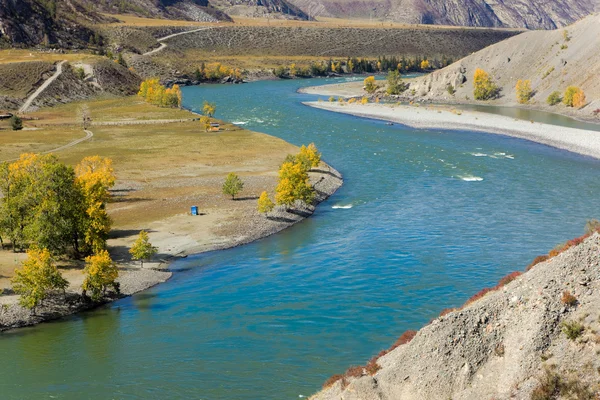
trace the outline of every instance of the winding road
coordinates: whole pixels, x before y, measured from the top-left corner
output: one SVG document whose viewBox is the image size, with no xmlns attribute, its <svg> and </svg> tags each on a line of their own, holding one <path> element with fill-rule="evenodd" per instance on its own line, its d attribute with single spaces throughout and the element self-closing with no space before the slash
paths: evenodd
<svg viewBox="0 0 600 400">
<path fill-rule="evenodd" d="M 173 34 L 160 38 L 157 39 L 157 43 L 158 41 L 161 45 L 157 48 L 143 54 L 145 56 L 147 56 L 155 54 L 163 50 L 167 47 L 167 44 L 163 42 L 172 38 L 179 36 L 193 33 L 214 28 L 215 27 L 203 27 L 205 28 L 201 28 L 189 31 L 181 32 Z"/>
<path fill-rule="evenodd" d="M 29 108 L 35 99 L 53 82 L 62 74 L 63 70 L 62 65 L 68 60 L 63 60 L 57 64 L 57 69 L 55 73 L 48 79 L 28 98 L 23 105 L 19 110 L 19 113 L 25 113 Z"/>
</svg>

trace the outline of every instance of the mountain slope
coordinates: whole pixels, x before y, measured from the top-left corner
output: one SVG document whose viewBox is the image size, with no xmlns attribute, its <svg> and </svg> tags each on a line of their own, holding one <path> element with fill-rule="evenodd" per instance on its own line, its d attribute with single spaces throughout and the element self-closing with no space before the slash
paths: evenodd
<svg viewBox="0 0 600 400">
<path fill-rule="evenodd" d="M 413 24 L 435 24 L 486 27 L 506 27 L 536 29 L 553 29 L 567 25 L 595 11 L 600 11 L 600 3 L 596 0 L 315 0 L 290 0 L 297 6 L 308 14 L 314 16 L 346 18 L 372 18 L 383 21 L 392 21 Z"/>
<path fill-rule="evenodd" d="M 435 319 L 413 337 L 404 334 L 406 344 L 401 345 L 376 360 L 380 370 L 353 368 L 310 399 L 315 400 L 356 400 L 360 399 L 401 400 L 534 399 L 567 399 L 590 400 L 597 399 L 600 394 L 600 336 L 597 332 L 600 328 L 600 235 L 595 234 L 582 243 L 540 264 L 501 288 L 486 295 L 462 309 Z M 564 333 L 564 322 L 578 333 L 571 339 Z M 564 297 L 565 290 L 575 298 Z M 575 322 L 583 327 L 581 332 Z"/>
<path fill-rule="evenodd" d="M 515 86 L 518 79 L 530 80 L 534 95 L 530 102 L 531 107 L 554 111 L 558 110 L 580 116 L 591 117 L 594 110 L 600 108 L 600 80 L 596 78 L 600 75 L 600 14 L 594 14 L 562 30 L 526 32 L 490 46 L 471 55 L 443 69 L 434 72 L 411 83 L 411 90 L 415 91 L 416 98 L 437 101 L 457 100 L 462 102 L 473 98 L 473 86 L 472 79 L 476 69 L 481 68 L 488 72 L 502 90 L 500 98 L 489 102 L 493 104 L 517 106 Z M 570 85 L 579 87 L 584 91 L 587 99 L 587 105 L 579 110 L 559 105 L 552 107 L 546 105 L 547 96 L 554 91 L 563 92 Z M 451 97 L 447 89 L 450 83 L 457 92 Z"/>
</svg>

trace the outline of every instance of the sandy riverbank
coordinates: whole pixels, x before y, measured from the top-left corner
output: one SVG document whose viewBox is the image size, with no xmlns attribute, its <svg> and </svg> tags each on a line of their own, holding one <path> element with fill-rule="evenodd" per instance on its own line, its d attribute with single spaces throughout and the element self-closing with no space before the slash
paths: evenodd
<svg viewBox="0 0 600 400">
<path fill-rule="evenodd" d="M 576 129 L 516 119 L 504 116 L 472 111 L 464 111 L 442 106 L 410 106 L 386 104 L 342 104 L 335 102 L 306 102 L 308 106 L 357 116 L 394 122 L 416 128 L 429 129 L 465 130 L 499 134 L 528 140 L 584 155 L 593 157 L 600 158 L 600 132 Z"/>
<path fill-rule="evenodd" d="M 343 183 L 342 174 L 323 162 L 319 167 L 309 173 L 311 182 L 316 190 L 315 205 L 289 211 L 281 209 L 271 212 L 267 218 L 256 211 L 256 197 L 243 198 L 236 202 L 238 211 L 222 211 L 214 210 L 207 214 L 194 217 L 184 214 L 149 223 L 151 241 L 160 251 L 152 262 L 146 262 L 142 269 L 138 262 L 124 261 L 129 243 L 134 235 L 121 236 L 118 230 L 109 241 L 109 249 L 114 259 L 119 261 L 121 292 L 121 296 L 105 298 L 104 304 L 137 293 L 168 280 L 173 275 L 168 269 L 169 263 L 192 254 L 235 247 L 278 233 L 312 215 L 317 205 L 335 193 Z M 10 294 L 0 297 L 0 331 L 33 325 L 46 321 L 53 320 L 85 310 L 97 307 L 99 303 L 85 303 L 80 296 L 83 277 L 80 268 L 65 274 L 70 283 L 66 296 L 56 295 L 46 301 L 44 305 L 38 308 L 35 315 L 30 311 L 18 305 L 18 295 Z"/>
</svg>

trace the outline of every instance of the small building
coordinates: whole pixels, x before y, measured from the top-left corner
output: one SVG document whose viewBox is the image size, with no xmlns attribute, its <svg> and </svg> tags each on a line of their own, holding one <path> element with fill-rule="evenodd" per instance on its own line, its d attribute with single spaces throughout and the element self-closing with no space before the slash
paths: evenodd
<svg viewBox="0 0 600 400">
<path fill-rule="evenodd" d="M 212 131 L 219 131 L 220 129 L 220 124 L 216 122 L 212 122 L 211 121 L 209 130 Z"/>
</svg>

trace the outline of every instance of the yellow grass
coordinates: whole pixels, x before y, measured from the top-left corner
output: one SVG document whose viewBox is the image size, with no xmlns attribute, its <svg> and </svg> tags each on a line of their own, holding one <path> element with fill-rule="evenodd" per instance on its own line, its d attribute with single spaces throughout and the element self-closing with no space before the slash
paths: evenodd
<svg viewBox="0 0 600 400">
<path fill-rule="evenodd" d="M 201 22 L 181 20 L 177 20 L 153 18 L 147 18 L 124 14 L 106 14 L 107 17 L 112 17 L 117 18 L 120 22 L 105 24 L 101 24 L 104 26 L 126 26 L 149 27 L 172 26 L 209 26 L 216 25 L 216 23 Z"/>
<path fill-rule="evenodd" d="M 109 212 L 114 221 L 115 233 L 147 228 L 166 237 L 164 246 L 169 246 L 170 232 L 199 240 L 212 240 L 214 227 L 239 226 L 239 219 L 228 219 L 233 215 L 246 215 L 257 206 L 255 200 L 233 202 L 222 196 L 221 187 L 224 177 L 230 172 L 237 172 L 247 183 L 244 195 L 255 196 L 264 190 L 272 190 L 275 185 L 278 167 L 286 155 L 297 151 L 296 147 L 280 139 L 243 129 L 228 123 L 222 123 L 220 132 L 205 132 L 197 120 L 179 123 L 112 126 L 92 126 L 93 138 L 68 149 L 55 153 L 62 161 L 72 165 L 89 155 L 109 157 L 113 160 L 117 181 L 114 201 L 109 204 Z M 21 152 L 40 151 L 59 146 L 84 136 L 78 124 L 77 111 L 83 103 L 73 103 L 28 114 L 34 120 L 25 120 L 25 127 L 36 126 L 40 129 L 16 132 L 0 130 L 1 159 L 14 158 Z M 86 102 L 95 121 L 122 121 L 157 119 L 190 119 L 198 117 L 187 111 L 157 107 L 144 103 L 134 96 L 128 98 L 108 99 Z M 0 288 L 9 286 L 9 279 L 25 255 L 0 250 Z M 125 235 L 110 242 L 112 255 L 127 256 L 126 248 L 134 238 Z M 209 215 L 193 221 L 185 216 L 193 203 Z M 77 270 L 73 270 L 70 280 L 81 274 Z"/>
<path fill-rule="evenodd" d="M 37 61 L 58 62 L 64 60 L 71 62 L 89 62 L 96 59 L 100 59 L 102 57 L 84 53 L 70 53 L 62 54 L 58 53 L 42 52 L 33 50 L 13 49 L 9 49 L 5 50 L 0 50 L 0 64 L 9 63 L 33 61 Z"/>
</svg>

